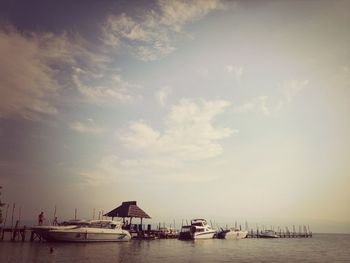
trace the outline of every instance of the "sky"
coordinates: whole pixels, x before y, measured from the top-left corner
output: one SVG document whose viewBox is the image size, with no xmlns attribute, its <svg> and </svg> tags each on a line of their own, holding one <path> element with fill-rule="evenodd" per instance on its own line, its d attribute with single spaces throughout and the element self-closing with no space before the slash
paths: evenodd
<svg viewBox="0 0 350 263">
<path fill-rule="evenodd" d="M 16 214 L 21 209 L 21 219 L 35 220 L 39 211 L 45 211 L 47 219 L 52 217 L 55 205 L 59 220 L 73 218 L 76 207 L 80 218 L 91 218 L 93 211 L 110 211 L 125 201 L 134 200 L 157 222 L 171 222 L 201 217 L 223 224 L 248 221 L 252 227 L 263 224 L 274 225 L 309 224 L 313 231 L 350 233 L 350 30 L 350 1 L 225 1 L 217 0 L 93 1 L 40 1 L 0 0 L 0 182 L 3 202 L 16 205 Z"/>
</svg>

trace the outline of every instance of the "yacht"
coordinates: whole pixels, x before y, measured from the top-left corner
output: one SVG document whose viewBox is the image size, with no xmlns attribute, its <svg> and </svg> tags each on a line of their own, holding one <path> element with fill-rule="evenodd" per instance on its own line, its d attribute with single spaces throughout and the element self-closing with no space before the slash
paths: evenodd
<svg viewBox="0 0 350 263">
<path fill-rule="evenodd" d="M 216 230 L 212 229 L 212 228 L 207 222 L 205 219 L 193 219 L 192 221 L 191 219 L 190 235 L 191 239 L 195 240 L 198 239 L 209 239 L 213 238 L 216 233 Z"/>
<path fill-rule="evenodd" d="M 183 225 L 179 234 L 179 237 L 177 237 L 181 240 L 188 240 L 192 239 L 191 232 L 191 225 L 185 225 L 184 227 Z"/>
<path fill-rule="evenodd" d="M 102 220 L 92 220 L 87 222 L 87 224 L 77 225 L 74 227 L 53 229 L 49 230 L 43 237 L 48 241 L 74 242 L 91 242 L 124 241 L 128 241 L 132 238 L 128 231 L 122 229 L 122 221 Z"/>
<path fill-rule="evenodd" d="M 272 230 L 263 230 L 259 235 L 260 238 L 279 238 L 279 236 Z"/>
<path fill-rule="evenodd" d="M 230 229 L 225 229 L 227 230 L 222 229 L 220 230 L 222 231 L 217 234 L 217 238 L 224 239 L 236 239 L 234 240 L 242 239 L 246 238 L 248 234 L 248 231 L 241 230 L 236 228 L 232 228 Z"/>
<path fill-rule="evenodd" d="M 46 239 L 48 238 L 47 233 L 51 230 L 64 230 L 76 228 L 79 226 L 89 225 L 88 224 L 90 223 L 86 220 L 68 220 L 70 221 L 66 221 L 58 225 L 41 225 L 33 226 L 32 229 L 36 235 L 42 238 Z"/>
</svg>

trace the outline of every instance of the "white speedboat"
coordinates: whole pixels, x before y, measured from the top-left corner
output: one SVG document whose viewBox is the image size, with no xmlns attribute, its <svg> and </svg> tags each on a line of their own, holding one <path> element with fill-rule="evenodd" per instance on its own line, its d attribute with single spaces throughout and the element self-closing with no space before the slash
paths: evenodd
<svg viewBox="0 0 350 263">
<path fill-rule="evenodd" d="M 192 222 L 191 223 L 190 233 L 191 239 L 197 240 L 195 239 L 209 239 L 213 238 L 216 233 L 216 230 L 212 229 L 213 228 L 209 225 L 208 224 L 206 220 L 202 219 L 194 219 L 190 221 Z"/>
<path fill-rule="evenodd" d="M 51 230 L 65 230 L 77 228 L 79 226 L 89 225 L 89 222 L 85 220 L 70 220 L 63 223 L 59 225 L 41 225 L 33 226 L 32 229 L 36 234 L 42 238 L 46 239 L 48 238 L 47 233 Z"/>
<path fill-rule="evenodd" d="M 128 231 L 122 229 L 122 222 L 118 221 L 106 220 L 93 220 L 88 222 L 88 224 L 77 226 L 72 228 L 64 229 L 53 229 L 48 231 L 44 238 L 48 241 L 75 242 L 91 242 L 124 241 L 128 241 L 132 238 Z"/>
<path fill-rule="evenodd" d="M 260 238 L 279 238 L 279 236 L 272 230 L 263 230 L 259 235 Z"/>
<path fill-rule="evenodd" d="M 236 239 L 234 240 L 242 239 L 246 238 L 248 234 L 248 231 L 246 231 L 234 228 L 230 228 L 232 229 L 223 230 L 222 228 L 222 231 L 218 233 L 217 237 L 223 239 Z"/>
</svg>

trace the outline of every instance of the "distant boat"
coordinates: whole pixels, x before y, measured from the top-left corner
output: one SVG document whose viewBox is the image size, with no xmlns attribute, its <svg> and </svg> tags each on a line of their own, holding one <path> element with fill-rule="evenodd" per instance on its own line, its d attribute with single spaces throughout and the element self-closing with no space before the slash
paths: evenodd
<svg viewBox="0 0 350 263">
<path fill-rule="evenodd" d="M 248 231 L 244 231 L 239 229 L 231 228 L 226 230 L 222 229 L 217 235 L 217 238 L 224 239 L 236 239 L 234 240 L 242 239 L 246 238 L 248 234 Z"/>
<path fill-rule="evenodd" d="M 178 231 L 174 228 L 164 227 L 160 227 L 159 230 L 158 234 L 160 238 L 175 238 L 179 236 Z"/>
<path fill-rule="evenodd" d="M 189 232 L 188 236 L 191 237 L 189 238 L 194 240 L 201 239 L 209 239 L 213 238 L 216 233 L 216 230 L 212 229 L 212 228 L 207 222 L 205 219 L 193 219 L 192 221 L 191 219 L 191 224 L 189 228 Z"/>
<path fill-rule="evenodd" d="M 272 230 L 263 230 L 259 235 L 260 238 L 279 238 L 279 236 Z"/>
<path fill-rule="evenodd" d="M 43 237 L 48 241 L 74 242 L 105 242 L 109 241 L 111 242 L 124 241 L 128 241 L 132 238 L 128 231 L 122 229 L 122 224 L 120 221 L 104 220 L 90 220 L 87 224 L 77 225 L 75 227 L 63 228 L 58 228 L 49 230 Z"/>
</svg>

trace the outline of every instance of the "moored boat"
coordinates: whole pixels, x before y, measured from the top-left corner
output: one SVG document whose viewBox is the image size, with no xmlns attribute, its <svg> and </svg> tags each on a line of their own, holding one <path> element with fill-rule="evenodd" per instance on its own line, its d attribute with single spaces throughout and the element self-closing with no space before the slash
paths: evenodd
<svg viewBox="0 0 350 263">
<path fill-rule="evenodd" d="M 263 230 L 259 235 L 260 238 L 279 238 L 279 236 L 272 230 Z"/>
<path fill-rule="evenodd" d="M 35 233 L 37 235 L 40 237 L 45 239 L 46 241 L 48 238 L 47 233 L 52 230 L 65 230 L 77 228 L 79 226 L 87 225 L 90 223 L 86 220 L 68 220 L 70 221 L 66 221 L 58 225 L 41 225 L 33 226 L 32 229 Z"/>
<path fill-rule="evenodd" d="M 246 238 L 248 234 L 248 231 L 246 231 L 234 228 L 230 228 L 232 229 L 225 229 L 227 230 L 222 229 L 217 235 L 217 238 L 224 239 L 236 239 L 234 240 L 242 239 Z"/>
<path fill-rule="evenodd" d="M 195 240 L 200 239 L 209 239 L 213 238 L 216 233 L 216 230 L 212 229 L 212 228 L 207 222 L 205 219 L 192 219 L 191 222 L 190 233 L 191 239 Z"/>
<path fill-rule="evenodd" d="M 109 241 L 111 242 L 124 241 L 128 241 L 132 238 L 128 231 L 122 229 L 122 224 L 120 221 L 104 220 L 91 220 L 87 224 L 65 229 L 53 229 L 48 231 L 44 237 L 48 241 L 74 242 L 105 242 Z"/>
<path fill-rule="evenodd" d="M 179 234 L 179 237 L 177 237 L 181 240 L 188 240 L 192 239 L 191 232 L 191 225 L 185 225 L 184 227 L 183 225 Z"/>
</svg>

